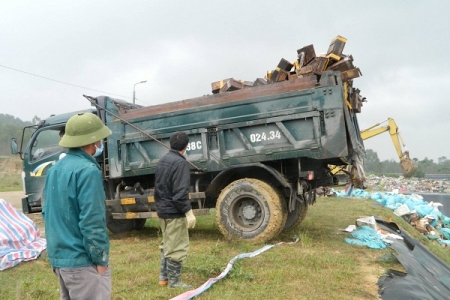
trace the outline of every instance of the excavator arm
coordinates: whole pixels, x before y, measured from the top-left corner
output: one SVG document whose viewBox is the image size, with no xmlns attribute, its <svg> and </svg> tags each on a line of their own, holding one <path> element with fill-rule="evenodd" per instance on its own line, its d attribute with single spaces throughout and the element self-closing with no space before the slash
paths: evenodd
<svg viewBox="0 0 450 300">
<path fill-rule="evenodd" d="M 398 127 L 395 122 L 391 117 L 386 120 L 376 124 L 366 129 L 360 131 L 362 139 L 365 140 L 385 132 L 389 132 L 391 138 L 396 151 L 399 158 L 403 174 L 406 177 L 411 177 L 415 172 L 417 168 L 417 164 L 409 158 L 409 153 L 404 142 L 402 138 Z M 386 123 L 387 121 L 387 125 L 381 126 L 379 125 Z"/>
<path fill-rule="evenodd" d="M 407 178 L 413 176 L 417 168 L 417 164 L 409 158 L 409 153 L 402 138 L 398 127 L 392 117 L 385 120 L 361 131 L 360 132 L 362 139 L 365 140 L 386 132 L 389 132 L 390 136 L 399 158 L 403 176 Z M 357 169 L 353 163 L 352 165 L 342 166 L 329 165 L 331 174 L 335 176 L 339 173 L 345 173 L 350 179 L 353 185 L 358 188 L 364 188 L 364 183 L 358 181 L 358 177 L 355 173 Z M 387 123 L 387 125 L 382 126 L 380 125 Z"/>
</svg>

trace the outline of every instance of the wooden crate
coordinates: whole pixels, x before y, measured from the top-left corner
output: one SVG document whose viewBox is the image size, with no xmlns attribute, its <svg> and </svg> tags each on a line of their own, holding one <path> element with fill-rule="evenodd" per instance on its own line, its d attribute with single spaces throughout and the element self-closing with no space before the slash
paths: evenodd
<svg viewBox="0 0 450 300">
<path fill-rule="evenodd" d="M 278 68 L 281 70 L 288 71 L 292 70 L 293 64 L 286 60 L 287 59 L 282 58 L 279 63 L 277 67 Z"/>
<path fill-rule="evenodd" d="M 316 58 L 316 56 L 314 48 L 312 44 L 307 46 L 306 46 L 299 49 L 297 51 L 299 59 L 299 63 L 300 61 L 300 56 L 303 51 L 304 55 L 304 56 L 302 65 L 299 65 L 300 68 L 306 65 Z"/>
<path fill-rule="evenodd" d="M 313 73 L 317 75 L 321 75 L 323 71 L 325 71 L 327 67 L 329 60 L 327 57 L 317 57 L 314 64 L 312 64 L 313 68 Z"/>
<path fill-rule="evenodd" d="M 214 94 L 219 93 L 220 90 L 223 86 L 226 81 L 231 79 L 233 78 L 230 78 L 226 79 L 218 81 L 211 83 L 212 93 Z"/>
<path fill-rule="evenodd" d="M 252 87 L 254 83 L 250 81 L 246 81 L 238 80 L 231 78 L 227 78 L 229 79 L 226 79 L 214 82 L 211 84 L 212 88 L 212 93 L 214 94 L 226 92 L 231 91 Z"/>
<path fill-rule="evenodd" d="M 270 82 L 278 82 L 282 81 L 287 80 L 289 72 L 285 70 L 279 69 L 281 68 L 277 68 L 271 73 L 270 78 L 268 78 L 269 83 Z"/>
<path fill-rule="evenodd" d="M 346 38 L 339 36 L 337 36 L 337 37 L 333 39 L 330 45 L 326 55 L 327 58 L 332 59 L 338 61 L 340 60 L 345 44 L 347 40 Z"/>
<path fill-rule="evenodd" d="M 298 77 L 308 74 L 311 74 L 313 71 L 313 67 L 312 65 L 308 65 L 306 66 L 305 66 L 299 69 L 296 69 L 296 73 Z"/>
<path fill-rule="evenodd" d="M 330 70 L 337 71 L 341 71 L 341 72 L 353 69 L 355 68 L 353 64 L 353 58 L 351 55 L 343 58 L 340 61 L 336 62 L 333 59 L 330 63 L 330 64 L 327 69 Z"/>
<path fill-rule="evenodd" d="M 231 78 L 229 79 L 224 81 L 223 86 L 220 88 L 219 93 L 227 92 L 237 90 L 239 90 L 243 88 L 243 83 L 240 81 Z"/>
<path fill-rule="evenodd" d="M 258 78 L 254 81 L 253 86 L 256 86 L 267 85 L 267 81 L 263 78 Z"/>
<path fill-rule="evenodd" d="M 355 68 L 353 69 L 341 72 L 341 78 L 343 81 L 347 81 L 358 77 L 362 76 L 362 74 L 359 69 L 360 68 Z"/>
</svg>

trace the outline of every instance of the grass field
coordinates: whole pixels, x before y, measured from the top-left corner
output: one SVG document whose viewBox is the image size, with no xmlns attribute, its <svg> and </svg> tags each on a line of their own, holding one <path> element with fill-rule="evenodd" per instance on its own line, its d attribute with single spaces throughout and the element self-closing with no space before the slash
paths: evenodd
<svg viewBox="0 0 450 300">
<path fill-rule="evenodd" d="M 21 176 L 22 164 L 22 160 L 17 156 L 0 156 L 0 192 L 17 191 L 22 190 L 22 181 Z"/>
<path fill-rule="evenodd" d="M 19 174 L 6 174 L 0 173 L 0 192 L 17 191 L 23 190 L 22 189 L 22 182 L 21 175 Z"/>
<path fill-rule="evenodd" d="M 292 242 L 294 234 L 301 239 L 295 244 L 280 244 L 255 257 L 238 260 L 227 276 L 195 299 L 378 299 L 378 289 L 376 282 L 387 269 L 404 270 L 394 259 L 381 259 L 394 251 L 389 248 L 382 250 L 372 250 L 368 248 L 349 245 L 344 240 L 347 234 L 339 230 L 355 223 L 357 217 L 374 215 L 385 219 L 390 218 L 448 263 L 450 262 L 447 248 L 442 248 L 423 238 L 400 218 L 392 214 L 390 210 L 377 205 L 375 201 L 365 199 L 343 198 L 319 198 L 316 204 L 310 208 L 307 216 L 303 223 L 289 232 L 282 234 L 271 243 Z M 119 235 L 111 235 L 111 264 L 113 272 L 113 299 L 169 299 L 184 291 L 157 286 L 160 256 L 158 248 L 160 236 L 156 220 L 148 220 L 145 227 L 141 230 Z M 196 229 L 190 230 L 191 244 L 189 255 L 184 264 L 182 280 L 197 287 L 211 277 L 219 275 L 233 257 L 241 253 L 252 252 L 262 247 L 262 244 L 250 244 L 239 241 L 231 242 L 224 240 L 217 229 L 213 216 L 203 216 L 198 218 Z M 58 299 L 59 295 L 57 280 L 51 271 L 45 251 L 37 260 L 22 263 L 15 267 L 0 273 L 0 299 Z"/>
</svg>

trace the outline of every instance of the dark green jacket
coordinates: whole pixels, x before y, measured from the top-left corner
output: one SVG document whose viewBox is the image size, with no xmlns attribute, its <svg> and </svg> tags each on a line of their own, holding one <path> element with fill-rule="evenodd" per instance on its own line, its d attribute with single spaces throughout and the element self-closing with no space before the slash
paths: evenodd
<svg viewBox="0 0 450 300">
<path fill-rule="evenodd" d="M 107 266 L 109 259 L 109 239 L 106 228 L 105 209 L 105 195 L 100 167 L 94 158 L 81 149 L 69 149 L 68 154 L 49 169 L 44 189 L 44 202 L 42 214 L 45 224 L 45 234 L 47 241 L 47 249 L 51 266 L 61 268 L 71 268 L 95 265 Z"/>
</svg>

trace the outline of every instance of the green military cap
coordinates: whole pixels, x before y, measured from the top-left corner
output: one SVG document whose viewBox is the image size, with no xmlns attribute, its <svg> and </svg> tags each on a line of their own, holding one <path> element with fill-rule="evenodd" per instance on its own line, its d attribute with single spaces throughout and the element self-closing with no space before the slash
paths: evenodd
<svg viewBox="0 0 450 300">
<path fill-rule="evenodd" d="M 60 147 L 71 148 L 76 148 L 88 145 L 96 142 L 102 140 L 113 133 L 111 131 L 107 126 L 105 126 L 99 117 L 94 114 L 90 113 L 78 113 L 70 118 L 67 123 L 65 129 L 65 133 L 59 143 Z"/>
</svg>

